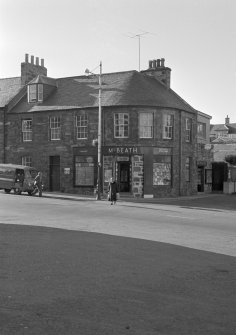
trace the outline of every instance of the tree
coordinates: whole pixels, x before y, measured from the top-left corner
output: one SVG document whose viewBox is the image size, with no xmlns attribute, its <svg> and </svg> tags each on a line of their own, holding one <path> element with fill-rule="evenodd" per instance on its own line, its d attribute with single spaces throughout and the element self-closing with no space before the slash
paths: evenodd
<svg viewBox="0 0 236 335">
<path fill-rule="evenodd" d="M 232 165 L 236 165 L 236 155 L 228 155 L 225 157 L 225 161 Z"/>
</svg>

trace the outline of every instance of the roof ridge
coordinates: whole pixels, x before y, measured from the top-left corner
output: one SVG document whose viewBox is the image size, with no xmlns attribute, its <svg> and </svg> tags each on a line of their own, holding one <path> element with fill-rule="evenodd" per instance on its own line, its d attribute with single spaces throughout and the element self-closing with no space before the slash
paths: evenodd
<svg viewBox="0 0 236 335">
<path fill-rule="evenodd" d="M 94 75 L 97 76 L 100 74 L 98 73 L 99 74 L 93 73 L 95 74 L 85 75 L 86 74 L 82 75 L 73 76 L 65 77 L 59 77 L 55 78 L 51 77 L 53 79 L 59 80 L 64 79 L 83 78 L 85 78 L 85 79 L 89 77 Z M 107 76 L 116 74 L 120 74 L 136 72 L 139 73 L 138 71 L 134 70 L 126 70 L 128 71 L 124 71 L 118 72 L 120 71 L 114 72 L 112 72 L 102 73 L 102 76 Z"/>
<path fill-rule="evenodd" d="M 16 77 L 12 77 L 0 78 L 0 80 L 12 79 L 16 79 L 17 78 L 21 79 L 21 76 L 14 76 Z"/>
</svg>

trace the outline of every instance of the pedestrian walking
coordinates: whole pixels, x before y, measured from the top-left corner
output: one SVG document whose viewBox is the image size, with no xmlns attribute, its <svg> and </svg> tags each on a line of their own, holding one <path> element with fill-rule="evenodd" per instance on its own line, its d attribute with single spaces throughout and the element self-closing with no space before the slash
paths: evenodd
<svg viewBox="0 0 236 335">
<path fill-rule="evenodd" d="M 108 195 L 110 202 L 111 200 L 111 205 L 116 204 L 118 192 L 119 192 L 118 190 L 118 186 L 116 181 L 114 177 L 113 176 L 110 180 L 108 188 Z"/>
<path fill-rule="evenodd" d="M 36 188 L 39 193 L 39 197 L 42 197 L 42 190 L 43 186 L 42 181 L 42 172 L 39 171 L 34 180 L 34 184 Z"/>
</svg>

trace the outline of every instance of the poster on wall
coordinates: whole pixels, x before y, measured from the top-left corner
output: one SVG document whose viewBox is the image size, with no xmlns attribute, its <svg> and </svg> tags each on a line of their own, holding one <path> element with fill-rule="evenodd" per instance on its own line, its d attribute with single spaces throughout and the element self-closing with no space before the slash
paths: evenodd
<svg viewBox="0 0 236 335">
<path fill-rule="evenodd" d="M 171 183 L 171 164 L 169 163 L 165 163 L 161 162 L 163 163 L 153 163 L 153 185 L 170 185 Z"/>
<path fill-rule="evenodd" d="M 207 184 L 211 184 L 212 182 L 212 170 L 210 169 L 206 169 L 205 172 L 205 183 Z"/>
<path fill-rule="evenodd" d="M 109 182 L 112 176 L 112 169 L 105 169 L 104 172 L 104 180 L 105 182 Z"/>
</svg>

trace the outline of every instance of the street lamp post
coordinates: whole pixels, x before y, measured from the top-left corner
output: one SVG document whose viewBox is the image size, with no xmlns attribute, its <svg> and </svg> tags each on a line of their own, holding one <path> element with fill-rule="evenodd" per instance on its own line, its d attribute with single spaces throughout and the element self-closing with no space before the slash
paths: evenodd
<svg viewBox="0 0 236 335">
<path fill-rule="evenodd" d="M 101 172 L 102 164 L 101 160 L 102 156 L 101 154 L 102 140 L 102 104 L 101 100 L 102 94 L 102 63 L 101 61 L 99 65 L 100 69 L 98 76 L 97 74 L 99 81 L 99 86 L 98 105 L 98 160 L 97 179 L 97 195 L 96 199 L 99 200 L 101 200 Z M 86 68 L 85 73 L 94 75 L 95 74 L 87 69 Z"/>
</svg>

